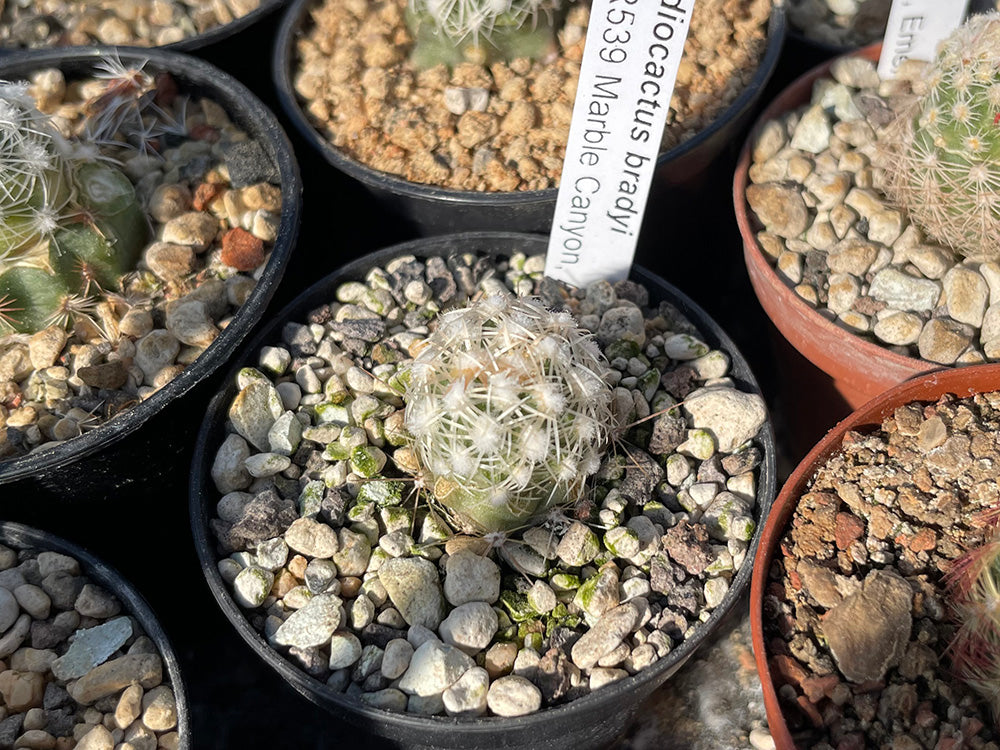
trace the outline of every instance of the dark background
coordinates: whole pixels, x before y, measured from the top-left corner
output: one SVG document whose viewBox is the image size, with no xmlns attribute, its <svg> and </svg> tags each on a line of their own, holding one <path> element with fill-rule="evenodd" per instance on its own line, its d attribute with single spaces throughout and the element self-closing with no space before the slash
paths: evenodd
<svg viewBox="0 0 1000 750">
<path fill-rule="evenodd" d="M 0 488 L 7 520 L 22 521 L 80 544 L 118 569 L 149 601 L 177 652 L 188 695 L 194 748 L 333 748 L 349 743 L 356 748 L 389 747 L 299 697 L 241 641 L 210 595 L 193 549 L 188 515 L 187 472 L 199 424 L 210 396 L 220 386 L 221 372 L 187 396 L 185 408 L 175 411 L 171 423 L 155 427 L 190 437 L 180 442 L 172 473 L 151 482 L 123 486 L 102 497 L 81 498 L 28 481 Z M 741 242 L 733 214 L 731 186 L 737 155 L 743 139 L 740 133 L 715 160 L 697 182 L 651 200 L 640 242 L 638 261 L 684 291 L 728 332 L 754 369 L 773 415 L 782 459 L 780 475 L 832 421 L 808 425 L 797 443 L 790 438 L 789 414 L 802 418 L 801 396 L 816 402 L 802 370 L 776 365 L 772 331 L 753 294 L 743 263 Z M 265 318 L 275 313 L 314 281 L 356 256 L 415 236 L 414 229 L 386 215 L 360 185 L 327 165 L 296 133 L 278 105 L 270 75 L 271 41 L 278 22 L 275 16 L 202 55 L 239 78 L 278 114 L 296 150 L 305 186 L 301 238 Z M 788 41 L 778 68 L 760 101 L 765 104 L 779 89 L 821 57 L 823 53 Z"/>
</svg>

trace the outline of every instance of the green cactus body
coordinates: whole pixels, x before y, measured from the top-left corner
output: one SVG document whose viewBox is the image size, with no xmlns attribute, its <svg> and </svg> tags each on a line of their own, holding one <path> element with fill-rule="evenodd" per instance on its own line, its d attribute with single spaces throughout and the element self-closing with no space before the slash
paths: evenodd
<svg viewBox="0 0 1000 750">
<path fill-rule="evenodd" d="M 410 367 L 411 377 L 406 394 L 405 424 L 426 486 L 466 526 L 486 533 L 520 526 L 551 507 L 577 500 L 588 477 L 596 472 L 613 427 L 611 388 L 606 383 L 607 363 L 594 342 L 566 313 L 552 313 L 535 300 L 491 297 L 442 315 L 438 326 Z"/>
<path fill-rule="evenodd" d="M 0 274 L 0 333 L 7 329 L 19 332 L 33 332 L 46 328 L 53 314 L 60 306 L 68 293 L 64 285 L 48 271 L 28 266 L 18 266 Z"/>
<path fill-rule="evenodd" d="M 438 64 L 453 66 L 465 62 L 484 64 L 524 57 L 537 60 L 554 49 L 557 19 L 562 0 L 410 0 L 407 10 L 407 20 L 415 39 L 412 61 L 417 67 L 428 68 Z"/>
<path fill-rule="evenodd" d="M 107 164 L 85 161 L 84 152 L 59 134 L 46 117 L 35 108 L 25 85 L 0 82 L 0 333 L 11 331 L 30 333 L 57 322 L 69 323 L 75 310 L 85 309 L 92 285 L 105 289 L 116 289 L 122 276 L 136 266 L 149 234 L 148 222 L 130 181 L 121 171 Z"/>
<path fill-rule="evenodd" d="M 42 265 L 46 248 L 40 246 L 57 228 L 72 198 L 71 169 L 67 157 L 69 146 L 51 125 L 47 117 L 35 108 L 24 84 L 0 82 L 0 263 L 18 262 L 22 265 Z"/>
<path fill-rule="evenodd" d="M 925 79 L 928 91 L 879 134 L 879 184 L 892 201 L 908 212 L 913 221 L 933 239 L 972 259 L 985 260 L 1000 258 L 1000 14 L 974 16 L 942 43 Z"/>
</svg>

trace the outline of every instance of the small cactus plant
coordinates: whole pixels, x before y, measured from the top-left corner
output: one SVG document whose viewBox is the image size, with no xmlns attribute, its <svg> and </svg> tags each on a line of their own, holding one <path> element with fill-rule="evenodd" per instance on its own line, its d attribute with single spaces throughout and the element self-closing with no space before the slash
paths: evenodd
<svg viewBox="0 0 1000 750">
<path fill-rule="evenodd" d="M 609 366 L 596 344 L 567 313 L 552 312 L 531 298 L 512 299 L 496 296 L 441 315 L 439 326 L 412 363 L 406 394 L 405 426 L 410 435 L 421 478 L 439 503 L 451 511 L 459 523 L 469 530 L 488 533 L 522 526 L 554 506 L 576 501 L 583 491 L 585 480 L 599 469 L 601 455 L 613 431 L 612 391 L 605 377 Z"/>
<path fill-rule="evenodd" d="M 148 235 L 148 224 L 128 177 L 110 164 L 94 160 L 93 150 L 63 137 L 35 107 L 25 85 L 0 81 L 0 330 L 30 333 L 62 320 L 91 291 L 91 287 L 112 288 L 136 265 Z"/>
<path fill-rule="evenodd" d="M 942 43 L 925 77 L 926 92 L 901 111 L 893 123 L 879 134 L 881 187 L 890 199 L 908 212 L 915 223 L 935 240 L 974 260 L 994 260 L 1000 256 L 1000 13 L 973 16 Z"/>
<path fill-rule="evenodd" d="M 462 62 L 486 63 L 523 57 L 538 59 L 554 48 L 557 15 L 562 5 L 562 0 L 410 0 L 407 13 L 408 23 L 416 38 L 412 60 L 418 67 L 426 68 L 442 63 L 451 67 Z"/>
<path fill-rule="evenodd" d="M 957 676 L 979 693 L 987 702 L 995 721 L 1000 721 L 1000 535 L 995 534 L 989 541 L 968 551 L 956 561 L 949 575 L 949 588 L 953 617 L 958 627 L 950 648 L 954 670 Z"/>
</svg>

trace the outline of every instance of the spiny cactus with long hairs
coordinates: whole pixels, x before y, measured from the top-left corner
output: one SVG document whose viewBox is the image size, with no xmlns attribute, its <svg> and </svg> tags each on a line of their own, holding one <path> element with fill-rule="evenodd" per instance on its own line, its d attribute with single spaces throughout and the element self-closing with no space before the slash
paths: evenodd
<svg viewBox="0 0 1000 750">
<path fill-rule="evenodd" d="M 19 253 L 23 262 L 30 263 L 39 255 L 43 239 L 50 239 L 62 220 L 72 195 L 71 172 L 68 157 L 70 146 L 50 124 L 49 118 L 36 109 L 25 84 L 0 82 L 0 263 Z"/>
<path fill-rule="evenodd" d="M 950 649 L 955 674 L 974 689 L 987 701 L 995 721 L 1000 721 L 1000 535 L 995 535 L 985 543 L 968 551 L 956 561 L 949 575 L 949 592 L 953 618 L 958 627 Z"/>
<path fill-rule="evenodd" d="M 570 503 L 581 497 L 586 479 L 598 470 L 602 454 L 613 432 L 612 390 L 607 381 L 608 364 L 594 340 L 567 313 L 548 311 L 539 301 L 496 296 L 442 314 L 438 325 L 412 363 L 405 397 L 405 422 L 420 469 L 420 477 L 433 495 L 468 531 L 491 532 L 522 526 L 554 506 Z"/>
<path fill-rule="evenodd" d="M 988 260 L 1000 257 L 1000 12 L 972 17 L 942 43 L 925 77 L 926 92 L 900 113 L 892 124 L 879 134 L 879 185 L 890 199 L 908 212 L 915 223 L 935 240 L 974 260 Z"/>
<path fill-rule="evenodd" d="M 537 59 L 554 49 L 557 17 L 564 0 L 410 0 L 407 13 L 408 24 L 416 37 L 412 60 L 419 67 L 427 68 L 440 63 L 451 66 L 463 62 L 485 63 L 522 57 Z"/>
<path fill-rule="evenodd" d="M 0 82 L 0 333 L 11 330 L 28 334 L 56 322 L 68 322 L 75 310 L 83 310 L 94 288 L 115 289 L 122 275 L 135 268 L 150 230 L 129 178 L 112 165 L 96 160 L 91 144 L 79 144 L 60 135 L 47 117 L 36 109 L 25 84 Z"/>
</svg>

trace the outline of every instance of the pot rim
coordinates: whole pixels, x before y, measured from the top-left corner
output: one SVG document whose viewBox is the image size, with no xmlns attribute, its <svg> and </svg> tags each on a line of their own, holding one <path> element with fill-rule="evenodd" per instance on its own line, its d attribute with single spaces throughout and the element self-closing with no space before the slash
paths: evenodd
<svg viewBox="0 0 1000 750">
<path fill-rule="evenodd" d="M 202 32 L 165 45 L 154 45 L 147 47 L 134 47 L 138 49 L 156 49 L 189 52 L 201 50 L 235 35 L 286 5 L 289 0 L 263 0 L 258 7 L 246 14 L 227 23 L 215 26 Z M 58 47 L 0 47 L 0 60 L 6 56 L 28 52 L 57 49 L 61 50 L 86 49 L 95 45 L 85 45 L 79 46 L 67 45 Z"/>
<path fill-rule="evenodd" d="M 435 254 L 435 247 L 454 240 L 469 244 L 479 254 L 489 254 L 491 250 L 475 243 L 519 243 L 520 248 L 544 252 L 546 240 L 543 236 L 508 232 L 467 232 L 419 239 L 392 245 L 351 261 L 303 291 L 250 340 L 244 344 L 227 373 L 222 389 L 213 396 L 198 434 L 189 481 L 189 508 L 195 545 L 207 583 L 220 608 L 250 648 L 307 699 L 353 722 L 372 721 L 389 725 L 401 731 L 431 731 L 449 727 L 466 732 L 482 734 L 503 730 L 529 731 L 552 719 L 580 710 L 594 710 L 646 685 L 650 691 L 678 670 L 736 606 L 745 593 L 751 573 L 752 561 L 775 491 L 775 443 L 770 417 L 756 436 L 763 453 L 756 498 L 760 518 L 745 559 L 722 602 L 693 634 L 652 666 L 580 698 L 521 717 L 482 717 L 470 719 L 395 713 L 367 706 L 310 676 L 277 652 L 250 623 L 243 609 L 239 607 L 218 572 L 214 538 L 207 525 L 210 517 L 209 498 L 215 491 L 208 474 L 217 445 L 212 434 L 220 429 L 217 417 L 224 414 L 235 393 L 234 381 L 239 369 L 252 361 L 261 347 L 276 340 L 285 321 L 302 316 L 319 303 L 315 299 L 330 299 L 329 290 L 343 281 L 363 279 L 367 269 L 401 255 L 413 254 L 423 258 Z M 738 385 L 760 395 L 760 389 L 745 359 L 725 332 L 692 300 L 656 274 L 636 266 L 632 278 L 658 291 L 696 325 L 703 336 L 732 357 L 732 371 L 742 370 Z M 499 252 L 506 253 L 513 249 L 506 245 Z"/>
<path fill-rule="evenodd" d="M 79 562 L 86 575 L 114 594 L 122 603 L 127 613 L 137 619 L 145 633 L 155 644 L 169 675 L 177 711 L 177 730 L 180 740 L 180 750 L 190 750 L 192 745 L 190 722 L 190 708 L 177 657 L 165 632 L 151 607 L 146 600 L 121 573 L 86 549 L 61 537 L 40 529 L 11 521 L 0 520 L 0 543 L 19 549 L 29 548 L 41 551 L 54 551 L 71 556 Z"/>
<path fill-rule="evenodd" d="M 929 401 L 948 393 L 961 397 L 1000 389 L 1000 362 L 955 368 L 942 368 L 920 374 L 889 389 L 858 408 L 832 428 L 801 461 L 783 485 L 766 520 L 753 566 L 750 595 L 751 638 L 758 674 L 762 688 L 769 728 L 778 748 L 785 749 L 796 747 L 787 726 L 768 663 L 765 643 L 763 601 L 770 569 L 781 539 L 802 494 L 820 466 L 841 448 L 843 436 L 850 430 L 870 431 L 879 427 L 883 419 L 892 414 L 898 406 L 915 401 Z"/>
<path fill-rule="evenodd" d="M 753 283 L 755 293 L 763 305 L 765 298 L 774 298 L 774 304 L 791 313 L 795 320 L 801 322 L 801 327 L 794 325 L 788 316 L 777 318 L 769 313 L 769 317 L 782 334 L 798 351 L 828 374 L 834 375 L 817 361 L 817 354 L 807 350 L 818 347 L 814 340 L 837 339 L 838 346 L 856 350 L 865 360 L 883 362 L 885 368 L 900 373 L 903 379 L 941 366 L 924 360 L 899 354 L 847 331 L 824 317 L 796 293 L 779 275 L 766 258 L 756 236 L 755 221 L 746 199 L 753 144 L 766 124 L 808 100 L 812 84 L 818 79 L 828 75 L 831 67 L 838 60 L 858 55 L 877 61 L 882 43 L 875 43 L 822 63 L 799 77 L 788 86 L 762 111 L 742 147 L 733 179 L 733 202 L 738 226 L 743 241 L 744 259 Z M 840 357 L 830 354 L 835 360 Z"/>
<path fill-rule="evenodd" d="M 252 92 L 236 79 L 210 63 L 182 52 L 157 48 L 93 46 L 20 51 L 0 58 L 0 78 L 7 75 L 22 76 L 42 66 L 73 70 L 81 69 L 110 55 L 115 55 L 125 63 L 142 61 L 169 72 L 192 89 L 210 92 L 215 102 L 225 105 L 227 115 L 263 147 L 279 171 L 282 205 L 278 232 L 270 256 L 250 296 L 234 315 L 232 321 L 197 359 L 152 396 L 82 435 L 47 449 L 0 462 L 0 485 L 33 475 L 39 475 L 55 467 L 75 462 L 112 445 L 135 431 L 140 425 L 216 371 L 256 324 L 269 303 L 286 268 L 297 239 L 300 224 L 302 182 L 291 144 L 274 115 Z"/>
<path fill-rule="evenodd" d="M 555 202 L 557 187 L 527 191 L 497 191 L 481 192 L 415 182 L 372 168 L 349 156 L 329 142 L 310 121 L 302 107 L 294 88 L 292 69 L 295 43 L 310 5 L 319 0 L 293 0 L 283 16 L 277 34 L 272 59 L 272 77 L 281 108 L 301 135 L 328 163 L 364 184 L 413 198 L 434 200 L 461 206 L 500 205 L 516 206 L 550 200 Z M 660 154 L 656 162 L 657 171 L 668 168 L 670 163 L 689 154 L 740 114 L 754 106 L 758 90 L 763 89 L 777 67 L 786 34 L 786 15 L 784 3 L 775 0 L 768 20 L 766 45 L 758 67 L 748 83 L 732 103 L 717 115 L 710 124 L 687 140 Z"/>
</svg>

